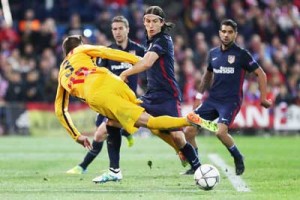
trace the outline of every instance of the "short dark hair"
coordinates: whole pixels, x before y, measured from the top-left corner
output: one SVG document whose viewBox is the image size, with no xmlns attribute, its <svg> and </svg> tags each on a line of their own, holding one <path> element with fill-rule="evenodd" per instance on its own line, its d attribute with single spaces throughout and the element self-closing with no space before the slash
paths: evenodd
<svg viewBox="0 0 300 200">
<path fill-rule="evenodd" d="M 66 55 L 76 47 L 84 43 L 82 41 L 82 36 L 80 35 L 71 35 L 67 37 L 63 42 L 62 47 L 65 54 Z"/>
<path fill-rule="evenodd" d="M 221 30 L 222 25 L 231 26 L 233 28 L 236 33 L 237 31 L 237 23 L 231 19 L 226 19 L 222 21 L 220 27 Z"/>
<path fill-rule="evenodd" d="M 129 23 L 127 19 L 123 16 L 119 15 L 121 16 L 116 16 L 112 19 L 111 23 L 117 22 L 121 22 L 125 24 L 126 27 L 129 27 Z"/>
<path fill-rule="evenodd" d="M 160 17 L 162 21 L 165 21 L 165 14 L 161 7 L 157 6 L 152 6 L 148 7 L 145 11 L 144 16 L 147 14 L 152 14 L 156 15 Z M 166 31 L 165 30 L 169 31 L 171 29 L 175 27 L 175 24 L 174 24 L 170 22 L 165 22 L 165 23 L 162 28 L 162 32 Z"/>
</svg>

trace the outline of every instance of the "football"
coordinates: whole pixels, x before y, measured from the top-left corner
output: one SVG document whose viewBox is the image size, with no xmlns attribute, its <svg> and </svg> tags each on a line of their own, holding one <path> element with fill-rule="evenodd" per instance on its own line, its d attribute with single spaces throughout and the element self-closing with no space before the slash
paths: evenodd
<svg viewBox="0 0 300 200">
<path fill-rule="evenodd" d="M 218 169 L 212 165 L 208 164 L 203 164 L 196 170 L 194 174 L 194 178 L 196 182 L 196 184 L 200 189 L 207 190 L 212 190 L 220 181 L 220 175 Z"/>
</svg>

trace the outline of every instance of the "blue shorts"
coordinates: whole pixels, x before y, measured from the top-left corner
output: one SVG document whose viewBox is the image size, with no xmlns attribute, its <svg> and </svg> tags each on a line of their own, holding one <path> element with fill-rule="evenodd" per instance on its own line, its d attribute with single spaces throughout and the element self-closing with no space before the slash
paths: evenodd
<svg viewBox="0 0 300 200">
<path fill-rule="evenodd" d="M 107 118 L 100 114 L 97 114 L 95 123 L 96 127 L 99 127 L 100 126 L 102 122 L 106 122 L 107 120 Z"/>
<path fill-rule="evenodd" d="M 204 119 L 212 121 L 219 117 L 218 122 L 218 123 L 222 123 L 228 125 L 226 126 L 230 126 L 233 122 L 235 118 L 241 107 L 240 102 L 235 101 L 231 101 L 227 102 L 219 101 L 208 98 L 208 99 L 204 101 L 201 105 L 194 110 L 194 112 Z"/>
<path fill-rule="evenodd" d="M 180 103 L 177 99 L 173 98 L 174 99 L 168 98 L 169 99 L 163 98 L 161 98 L 165 96 L 160 93 L 153 93 L 142 96 L 140 99 L 144 102 L 140 105 L 144 108 L 145 108 L 146 112 L 153 116 L 157 116 L 168 115 L 174 117 L 181 117 L 181 107 Z M 182 130 L 177 128 L 178 129 L 173 129 L 170 131 L 175 131 Z"/>
</svg>

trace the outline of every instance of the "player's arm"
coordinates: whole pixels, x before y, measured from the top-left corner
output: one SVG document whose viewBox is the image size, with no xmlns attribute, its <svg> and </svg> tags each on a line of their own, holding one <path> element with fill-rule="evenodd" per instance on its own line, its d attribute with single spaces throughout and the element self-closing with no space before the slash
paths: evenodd
<svg viewBox="0 0 300 200">
<path fill-rule="evenodd" d="M 212 83 L 213 77 L 213 72 L 209 70 L 206 70 L 205 74 L 203 76 L 202 80 L 201 80 L 198 92 L 195 97 L 195 100 L 193 104 L 193 109 L 197 108 L 202 102 L 203 95 L 205 91 L 209 89 Z"/>
<path fill-rule="evenodd" d="M 148 51 L 141 60 L 134 65 L 130 68 L 124 71 L 120 74 L 121 79 L 123 80 L 127 80 L 127 77 L 131 75 L 137 74 L 141 72 L 145 71 L 152 67 L 154 63 L 159 57 L 159 56 L 156 52 L 152 51 Z"/>
<path fill-rule="evenodd" d="M 87 148 L 90 149 L 92 148 L 91 145 L 86 136 L 81 135 L 74 125 L 68 111 L 69 98 L 69 94 L 68 93 L 59 83 L 57 90 L 57 92 L 55 102 L 55 113 L 58 119 L 63 126 L 74 140 L 82 145 Z"/>
<path fill-rule="evenodd" d="M 85 53 L 91 56 L 95 57 L 99 57 L 105 59 L 107 59 L 119 62 L 125 62 L 133 64 L 137 63 L 140 59 L 141 58 L 133 54 L 123 51 L 103 46 L 85 45 L 84 46 L 83 44 Z"/>
<path fill-rule="evenodd" d="M 199 88 L 199 92 L 202 93 L 203 93 L 210 88 L 212 82 L 213 76 L 213 72 L 209 70 L 206 70 L 206 71 L 200 84 Z"/>
<path fill-rule="evenodd" d="M 253 58 L 249 52 L 248 50 L 243 50 L 242 53 L 242 61 L 243 65 L 247 71 L 252 72 L 254 72 L 258 78 L 259 89 L 260 91 L 260 97 L 261 105 L 266 108 L 269 108 L 272 104 L 272 102 L 271 101 L 267 99 L 267 80 L 266 75 L 262 68 L 259 65 Z"/>
<path fill-rule="evenodd" d="M 261 67 L 259 67 L 253 72 L 257 75 L 258 79 L 260 93 L 260 97 L 261 105 L 266 108 L 270 107 L 272 104 L 272 102 L 271 101 L 267 99 L 267 80 L 265 72 L 263 71 Z"/>
<path fill-rule="evenodd" d="M 209 89 L 212 84 L 213 76 L 213 68 L 211 64 L 212 50 L 211 50 L 208 55 L 206 59 L 207 59 L 207 64 L 208 62 L 207 68 L 205 72 L 198 88 L 198 91 L 196 95 L 195 96 L 195 100 L 193 106 L 193 108 L 195 108 L 199 106 L 202 102 L 202 99 L 204 95 L 204 92 Z"/>
</svg>

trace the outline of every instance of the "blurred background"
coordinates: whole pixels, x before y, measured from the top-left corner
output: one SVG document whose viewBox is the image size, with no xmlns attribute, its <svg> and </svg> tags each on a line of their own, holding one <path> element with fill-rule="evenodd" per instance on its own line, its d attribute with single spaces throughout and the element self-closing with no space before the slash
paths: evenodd
<svg viewBox="0 0 300 200">
<path fill-rule="evenodd" d="M 258 84 L 255 77 L 247 75 L 244 85 L 244 104 L 234 123 L 233 129 L 241 130 L 236 134 L 258 134 L 262 131 L 266 133 L 283 135 L 300 133 L 300 0 L 178 0 L 174 1 L 160 0 L 63 0 L 1 0 L 0 21 L 0 135 L 42 135 L 49 129 L 56 132 L 61 129 L 53 113 L 53 104 L 56 93 L 59 65 L 62 60 L 61 42 L 66 36 L 72 34 L 83 34 L 87 43 L 107 46 L 113 41 L 110 24 L 113 17 L 117 15 L 123 15 L 129 20 L 130 28 L 129 38 L 144 45 L 145 39 L 145 32 L 143 24 L 143 13 L 145 8 L 150 5 L 158 5 L 163 8 L 167 16 L 166 20 L 176 24 L 175 29 L 170 33 L 174 42 L 177 78 L 184 96 L 183 113 L 189 112 L 203 74 L 206 69 L 206 59 L 209 49 L 219 45 L 218 30 L 220 22 L 225 18 L 231 18 L 238 23 L 238 34 L 237 42 L 240 46 L 247 48 L 265 71 L 268 79 L 268 97 L 275 102 L 273 107 L 267 110 L 260 107 L 259 102 Z M 70 106 L 71 114 L 77 127 L 84 132 L 93 132 L 95 114 L 84 105 L 74 99 Z M 140 75 L 140 86 L 139 95 L 143 94 L 146 80 Z"/>
</svg>

